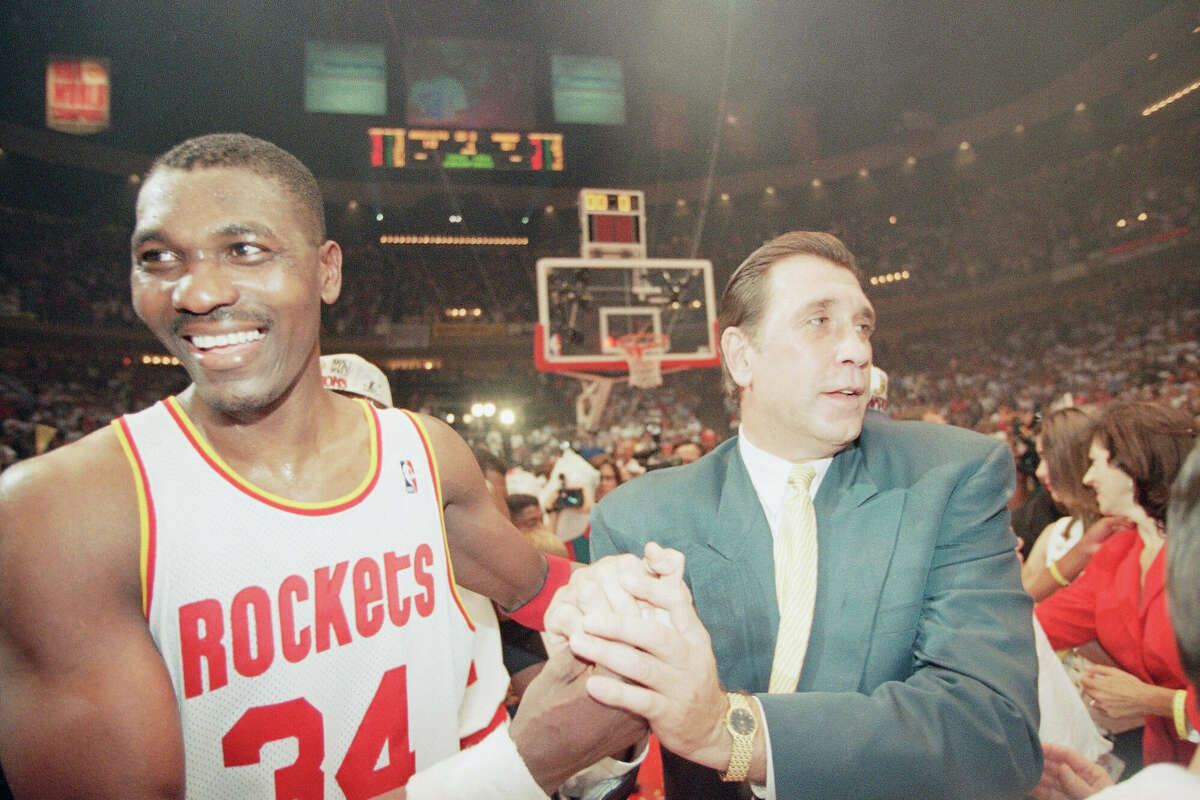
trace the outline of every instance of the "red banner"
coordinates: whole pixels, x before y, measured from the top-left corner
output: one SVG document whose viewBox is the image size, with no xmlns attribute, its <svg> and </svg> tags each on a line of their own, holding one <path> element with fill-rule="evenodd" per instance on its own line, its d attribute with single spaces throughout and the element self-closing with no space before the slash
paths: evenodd
<svg viewBox="0 0 1200 800">
<path fill-rule="evenodd" d="M 74 134 L 93 133 L 107 129 L 110 123 L 110 72 L 108 59 L 84 57 L 52 57 L 47 61 L 46 76 L 46 125 L 51 129 Z"/>
</svg>

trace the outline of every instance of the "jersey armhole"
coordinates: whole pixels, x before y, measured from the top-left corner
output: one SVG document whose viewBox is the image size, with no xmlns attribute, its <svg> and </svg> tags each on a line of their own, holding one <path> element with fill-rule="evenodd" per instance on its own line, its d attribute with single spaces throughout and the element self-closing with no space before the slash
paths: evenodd
<svg viewBox="0 0 1200 800">
<path fill-rule="evenodd" d="M 154 508 L 146 477 L 145 468 L 125 418 L 121 417 L 111 423 L 117 435 L 133 476 L 137 500 L 139 523 L 139 574 L 140 578 L 143 615 L 149 620 L 153 594 L 153 584 L 156 554 L 155 523 Z"/>
<path fill-rule="evenodd" d="M 414 425 L 423 444 L 435 487 L 435 494 L 450 589 L 456 605 L 471 631 L 475 631 L 476 627 L 459 594 L 455 578 L 445 522 L 442 486 L 436 456 L 427 430 L 418 415 L 406 409 L 398 409 L 408 417 Z"/>
</svg>

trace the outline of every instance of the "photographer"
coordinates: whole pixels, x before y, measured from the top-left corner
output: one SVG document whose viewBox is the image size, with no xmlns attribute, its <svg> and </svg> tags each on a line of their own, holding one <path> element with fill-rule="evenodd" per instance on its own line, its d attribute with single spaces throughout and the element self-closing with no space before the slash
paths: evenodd
<svg viewBox="0 0 1200 800">
<path fill-rule="evenodd" d="M 564 449 L 550 470 L 550 476 L 539 497 L 542 506 L 548 513 L 548 527 L 567 548 L 568 556 L 582 563 L 587 563 L 589 559 L 588 541 L 586 535 L 589 525 L 589 519 L 600 477 L 599 472 L 577 453 L 564 443 Z"/>
</svg>

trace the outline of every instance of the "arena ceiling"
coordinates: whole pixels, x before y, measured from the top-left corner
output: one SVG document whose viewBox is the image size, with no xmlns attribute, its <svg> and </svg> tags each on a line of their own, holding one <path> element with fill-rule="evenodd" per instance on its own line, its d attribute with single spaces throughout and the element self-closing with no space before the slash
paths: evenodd
<svg viewBox="0 0 1200 800">
<path fill-rule="evenodd" d="M 103 145 L 144 154 L 156 153 L 188 135 L 215 130 L 242 130 L 269 138 L 299 154 L 322 178 L 358 181 L 374 179 L 365 160 L 367 126 L 403 123 L 403 92 L 393 86 L 387 116 L 357 117 L 305 113 L 302 101 L 305 41 L 382 42 L 388 52 L 388 84 L 403 84 L 403 58 L 412 41 L 434 37 L 524 42 L 530 47 L 533 75 L 543 74 L 550 51 L 614 57 L 623 64 L 627 123 L 618 126 L 554 125 L 547 76 L 538 77 L 534 95 L 538 128 L 564 131 L 567 169 L 557 174 L 494 173 L 450 178 L 487 183 L 570 185 L 596 184 L 637 185 L 698 178 L 708 171 L 744 172 L 795 158 L 787 133 L 795 109 L 808 109 L 824 157 L 895 138 L 905 111 L 941 126 L 988 111 L 1027 95 L 1088 59 L 1132 28 L 1175 3 L 1155 0 L 1010 0 L 998 3 L 946 0 L 794 0 L 578 0 L 400 2 L 396 0 L 179 0 L 170 3 L 128 0 L 9 0 L 0 13 L 0 119 L 35 130 L 44 123 L 44 64 L 50 54 L 102 56 L 112 60 L 112 128 L 88 138 Z M 661 97 L 682 99 L 686 119 L 685 150 L 664 151 L 653 144 L 653 108 Z M 727 139 L 712 157 L 716 130 L 730 136 L 730 119 L 749 137 L 750 146 L 732 147 Z M 436 184 L 447 176 L 407 171 L 401 179 Z"/>
</svg>

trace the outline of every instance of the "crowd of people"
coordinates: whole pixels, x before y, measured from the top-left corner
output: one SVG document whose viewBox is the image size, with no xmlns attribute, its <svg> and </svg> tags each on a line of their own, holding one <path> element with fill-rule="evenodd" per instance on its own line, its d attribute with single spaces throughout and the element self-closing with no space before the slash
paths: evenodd
<svg viewBox="0 0 1200 800">
<path fill-rule="evenodd" d="M 832 231 L 847 241 L 867 276 L 907 271 L 910 278 L 872 288 L 874 296 L 918 296 L 977 287 L 1012 278 L 1049 274 L 1115 246 L 1175 231 L 1200 229 L 1200 167 L 1191 156 L 1200 146 L 1200 123 L 1187 119 L 1164 126 L 1152 134 L 1063 159 L 1036 161 L 1014 177 L 968 176 L 952 169 L 920 181 L 900 173 L 868 192 L 855 185 L 856 175 L 821 190 L 817 198 L 808 186 L 774 192 L 765 204 L 762 195 L 735 197 L 714 205 L 696 247 L 695 210 L 670 207 L 648 209 L 648 248 L 655 257 L 705 257 L 713 260 L 720 285 L 748 250 L 782 232 L 799 226 Z M 463 321 L 530 323 L 537 318 L 532 269 L 537 257 L 578 254 L 578 219 L 562 210 L 506 232 L 530 237 L 529 247 L 400 247 L 380 244 L 368 231 L 370 225 L 340 210 L 331 214 L 331 228 L 346 248 L 347 269 L 344 301 L 325 311 L 324 325 L 332 336 L 389 338 L 397 327 L 447 321 L 446 308 L 481 309 Z M 48 323 L 136 325 L 124 285 L 128 229 L 120 221 L 80 222 L 41 212 L 0 208 L 0 314 L 25 316 Z"/>
<path fill-rule="evenodd" d="M 1115 742 L 1108 780 L 1160 762 L 1186 764 L 1195 750 L 1196 692 L 1180 663 L 1163 593 L 1170 489 L 1196 439 L 1200 376 L 1194 277 L 1167 292 L 1134 278 L 1023 318 L 1018 329 L 996 323 L 893 340 L 876 354 L 890 380 L 871 390 L 874 313 L 845 244 L 827 233 L 786 233 L 757 248 L 735 271 L 722 302 L 722 369 L 672 374 L 654 391 L 616 385 L 601 414 L 579 414 L 574 378 L 541 378 L 562 401 L 558 421 L 535 417 L 517 432 L 468 423 L 461 436 L 437 419 L 348 401 L 329 392 L 318 361 L 322 305 L 342 290 L 342 250 L 324 235 L 315 180 L 296 159 L 261 140 L 227 133 L 184 142 L 157 162 L 140 194 L 131 283 L 139 316 L 188 370 L 189 387 L 173 369 L 76 367 L 78 360 L 10 356 L 0 375 L 5 460 L 4 557 L 4 683 L 6 764 L 26 787 L 208 786 L 215 796 L 286 782 L 319 789 L 321 770 L 280 778 L 257 749 L 279 733 L 259 730 L 264 703 L 311 722 L 310 708 L 349 746 L 336 781 L 428 797 L 490 781 L 535 797 L 568 785 L 579 767 L 617 757 L 588 779 L 629 781 L 628 760 L 648 729 L 661 741 L 668 794 L 734 797 L 745 782 L 772 792 L 841 795 L 850 784 L 868 796 L 1024 793 L 1041 771 L 1036 702 L 1041 702 L 1042 734 L 1048 768 L 1033 793 L 1049 799 L 1081 775 L 1094 790 L 1106 780 L 1071 755 L 1079 739 L 1048 732 L 1063 706 L 1087 704 L 1095 733 Z M 485 637 L 449 580 L 490 597 L 520 624 L 546 628 L 545 666 L 516 699 L 484 669 Z M 6 307 L 45 323 L 107 325 L 103 283 L 81 278 L 59 294 L 44 279 L 23 296 L 6 277 Z M 356 277 L 344 287 L 363 317 L 326 316 L 323 325 L 345 333 L 414 323 L 427 311 Z M 397 729 L 421 757 L 391 747 L 388 768 L 361 748 L 358 707 L 375 717 L 400 690 L 415 713 Z M 1051 647 L 1070 651 L 1077 684 L 1057 697 L 1036 697 L 1034 672 L 1067 671 L 1057 657 L 1031 659 L 1041 631 Z M 260 585 L 278 586 L 281 657 L 303 673 L 305 698 L 263 675 L 274 663 L 272 600 Z M 354 632 L 326 607 L 341 591 L 334 563 L 353 567 Z M 9 213 L 26 231 L 5 270 L 27 277 L 21 255 L 36 256 L 38 215 Z M 107 733 L 145 754 L 136 771 L 103 755 Z M 190 598 L 228 595 L 236 686 L 227 691 L 222 600 Z M 77 233 L 67 249 L 115 246 L 119 229 Z M 1006 504 L 1031 546 L 1028 571 L 1017 567 Z M 329 650 L 334 635 L 339 646 L 321 657 L 362 680 L 329 682 L 309 655 Z M 317 618 L 311 630 L 294 628 L 312 574 Z M 412 527 L 411 555 L 394 554 L 396 507 Z M 94 656 L 99 633 L 120 640 L 118 660 Z M 397 574 L 411 567 L 416 594 L 399 604 Z M 999 275 L 986 244 L 963 258 Z M 577 572 L 538 548 L 597 565 Z M 1004 742 L 1005 759 L 981 751 L 972 741 Z M 1011 485 L 1013 465 L 1045 486 Z M 513 723 L 495 705 L 519 699 Z M 438 282 L 432 262 L 422 267 L 427 291 Z M 1153 257 L 1194 258 L 1189 245 Z M 792 735 L 819 723 L 824 737 Z M 318 535 L 339 524 L 354 536 Z M 228 506 L 215 526 L 204 513 Z M 907 417 L 952 424 L 904 425 Z M 229 229 L 254 241 L 229 243 Z"/>
<path fill-rule="evenodd" d="M 1116 399 L 1149 399 L 1200 415 L 1200 308 L 1193 302 L 1199 291 L 1195 281 L 1177 286 L 1168 297 L 1156 289 L 1140 287 L 1135 273 L 1102 300 L 1081 300 L 1050 312 L 1028 314 L 1013 328 L 1006 322 L 910 337 L 881 349 L 875 360 L 889 374 L 888 413 L 916 419 L 929 412 L 957 425 L 989 432 L 1018 430 L 1022 420 L 1068 395 L 1081 405 Z M 726 437 L 737 423 L 736 409 L 728 406 L 713 385 L 712 369 L 666 374 L 662 388 L 641 390 L 617 382 L 595 430 L 579 430 L 575 423 L 574 405 L 582 386 L 578 380 L 539 375 L 530 369 L 509 378 L 524 396 L 549 396 L 537 415 L 505 430 L 497 450 L 514 462 L 535 470 L 563 444 L 614 451 L 620 443 L 633 440 L 641 450 L 651 446 L 646 423 L 660 427 L 659 439 L 669 445 L 696 440 L 707 427 Z M 0 445 L 4 465 L 34 454 L 37 425 L 53 427 L 52 446 L 73 440 L 129 410 L 143 407 L 171 388 L 183 388 L 183 375 L 176 369 L 130 365 L 111 371 L 83 362 L 28 357 L 0 365 Z M 421 393 L 417 406 L 436 414 L 444 405 L 437 396 Z M 463 429 L 468 436 L 487 438 L 481 422 Z"/>
</svg>

